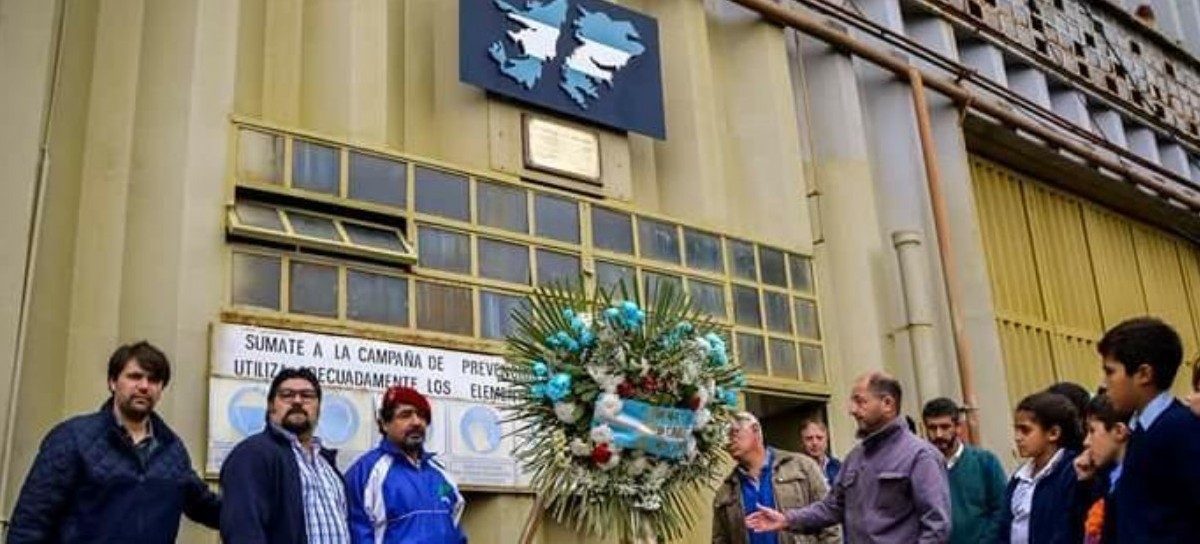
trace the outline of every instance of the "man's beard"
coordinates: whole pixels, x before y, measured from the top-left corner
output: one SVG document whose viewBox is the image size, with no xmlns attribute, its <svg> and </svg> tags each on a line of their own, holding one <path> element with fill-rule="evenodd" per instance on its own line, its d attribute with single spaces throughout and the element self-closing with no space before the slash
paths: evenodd
<svg viewBox="0 0 1200 544">
<path fill-rule="evenodd" d="M 425 433 L 414 431 L 405 434 L 402 439 L 399 445 L 400 449 L 406 452 L 411 453 L 423 451 L 423 447 L 425 440 Z"/>
<path fill-rule="evenodd" d="M 123 418 L 130 421 L 140 422 L 148 418 L 154 407 L 154 403 L 150 399 L 142 397 L 146 401 L 144 405 L 135 404 L 133 397 L 117 403 L 117 408 Z"/>
<path fill-rule="evenodd" d="M 301 435 L 306 433 L 313 429 L 313 424 L 307 413 L 299 408 L 294 408 L 285 413 L 280 426 L 286 430 L 294 434 Z M 300 414 L 305 416 L 303 422 L 293 421 L 290 416 L 294 414 Z"/>
</svg>

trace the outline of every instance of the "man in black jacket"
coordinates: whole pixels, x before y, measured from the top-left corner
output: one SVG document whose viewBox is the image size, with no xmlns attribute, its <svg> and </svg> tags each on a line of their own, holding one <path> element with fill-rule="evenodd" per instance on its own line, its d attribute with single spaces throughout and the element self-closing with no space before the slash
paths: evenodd
<svg viewBox="0 0 1200 544">
<path fill-rule="evenodd" d="M 7 536 L 10 544 L 65 542 L 77 543 L 104 542 L 175 543 L 181 514 L 215 529 L 220 517 L 221 501 L 194 472 L 184 444 L 153 410 L 170 378 L 170 365 L 164 353 L 145 341 L 119 347 L 108 361 L 108 384 L 112 397 L 95 413 L 75 417 L 56 426 L 43 441 L 19 496 Z"/>
<path fill-rule="evenodd" d="M 318 380 L 310 369 L 285 368 L 275 376 L 268 392 L 267 425 L 263 431 L 244 440 L 236 446 L 223 463 L 220 480 L 225 503 L 221 518 L 221 535 L 225 544 L 349 544 L 348 511 L 344 483 L 335 463 L 336 451 L 323 448 L 314 433 L 318 422 L 322 394 Z"/>
</svg>

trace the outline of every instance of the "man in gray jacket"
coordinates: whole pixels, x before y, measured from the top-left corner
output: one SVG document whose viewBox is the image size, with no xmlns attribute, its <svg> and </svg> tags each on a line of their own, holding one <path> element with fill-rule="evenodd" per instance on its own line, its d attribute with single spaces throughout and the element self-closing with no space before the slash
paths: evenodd
<svg viewBox="0 0 1200 544">
<path fill-rule="evenodd" d="M 873 372 L 857 378 L 852 392 L 850 413 L 858 422 L 858 435 L 862 440 L 846 458 L 841 472 L 830 494 L 821 501 L 800 509 L 781 511 L 763 507 L 746 517 L 746 526 L 757 532 L 774 532 L 786 529 L 808 533 L 841 523 L 848 541 L 857 544 L 940 544 L 948 541 L 951 527 L 949 486 L 943 458 L 934 447 L 909 432 L 899 412 L 902 396 L 900 382 L 883 373 Z"/>
</svg>

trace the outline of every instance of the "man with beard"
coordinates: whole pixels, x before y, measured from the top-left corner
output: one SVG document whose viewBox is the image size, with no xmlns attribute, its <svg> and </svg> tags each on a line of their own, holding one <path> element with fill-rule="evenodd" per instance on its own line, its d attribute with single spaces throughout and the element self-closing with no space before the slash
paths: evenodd
<svg viewBox="0 0 1200 544">
<path fill-rule="evenodd" d="M 108 365 L 108 386 L 111 396 L 96 413 L 73 418 L 55 427 L 43 442 L 19 496 L 7 536 L 9 543 L 106 542 L 173 543 L 178 532 L 181 513 L 198 522 L 216 529 L 220 513 L 220 500 L 195 473 L 184 444 L 153 410 L 170 378 L 170 365 L 164 353 L 145 341 L 119 347 L 111 356 Z"/>
<path fill-rule="evenodd" d="M 1002 533 L 1006 505 L 1005 501 L 1007 481 L 1003 468 L 995 455 L 985 450 L 964 444 L 957 436 L 961 411 L 951 398 L 936 398 L 925 404 L 922 414 L 928 440 L 944 455 L 949 476 L 951 500 L 952 527 L 950 544 L 969 544 L 990 543 L 996 541 Z"/>
<path fill-rule="evenodd" d="M 808 533 L 841 523 L 848 542 L 859 544 L 930 544 L 947 542 L 950 532 L 950 498 L 944 461 L 937 450 L 911 433 L 900 413 L 902 391 L 898 381 L 882 372 L 872 372 L 857 378 L 852 391 L 850 414 L 857 420 L 860 443 L 847 456 L 834 488 L 823 500 L 803 508 L 783 512 L 763 506 L 746 518 L 746 525 L 756 532 L 773 532 L 785 529 Z"/>
<path fill-rule="evenodd" d="M 225 502 L 221 518 L 221 534 L 224 544 L 350 544 L 347 522 L 347 505 L 343 481 L 336 467 L 336 451 L 324 448 L 314 434 L 319 416 L 322 393 L 318 380 L 311 370 L 303 368 L 285 368 L 275 376 L 268 392 L 267 425 L 263 431 L 246 439 L 237 445 L 224 461 L 220 478 Z"/>
<path fill-rule="evenodd" d="M 350 508 L 349 520 L 353 544 L 465 544 L 467 540 L 458 523 L 465 504 L 464 499 L 442 467 L 424 447 L 426 432 L 431 416 L 431 408 L 427 399 L 415 389 L 394 385 L 386 391 L 381 402 L 377 421 L 382 438 L 378 447 L 362 456 L 349 470 L 346 477 Z"/>
</svg>

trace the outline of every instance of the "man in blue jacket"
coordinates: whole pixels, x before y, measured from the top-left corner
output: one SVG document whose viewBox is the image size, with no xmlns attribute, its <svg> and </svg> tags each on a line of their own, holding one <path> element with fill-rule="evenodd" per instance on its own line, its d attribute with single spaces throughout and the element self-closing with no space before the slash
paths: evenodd
<svg viewBox="0 0 1200 544">
<path fill-rule="evenodd" d="M 441 465 L 423 448 L 431 415 L 429 401 L 415 389 L 395 385 L 385 392 L 379 411 L 378 424 L 383 438 L 377 448 L 361 457 L 349 470 L 346 477 L 350 508 L 350 526 L 354 544 L 465 544 L 467 540 L 458 523 L 466 502 Z"/>
<path fill-rule="evenodd" d="M 216 528 L 222 504 L 193 470 L 185 445 L 153 411 L 170 379 L 170 365 L 164 353 L 145 341 L 119 347 L 108 360 L 108 385 L 111 396 L 96 413 L 78 416 L 56 426 L 44 440 L 21 490 L 7 535 L 9 544 L 132 542 L 154 544 L 175 542 L 182 513 L 199 523 Z"/>
<path fill-rule="evenodd" d="M 349 544 L 346 498 L 343 480 L 336 467 L 336 451 L 324 448 L 314 434 L 319 416 L 322 393 L 318 379 L 311 370 L 304 368 L 284 368 L 274 378 L 268 392 L 267 424 L 263 431 L 244 440 L 236 446 L 223 463 L 220 480 L 225 503 L 220 522 L 222 540 L 226 544 Z"/>
<path fill-rule="evenodd" d="M 1170 389 L 1184 357 L 1180 336 L 1170 326 L 1155 318 L 1143 317 L 1124 321 L 1108 331 L 1096 347 L 1102 358 L 1107 394 L 1115 410 L 1134 414 L 1129 426 L 1132 430 L 1120 476 L 1112 495 L 1116 517 L 1117 541 L 1123 544 L 1153 543 L 1158 544 L 1193 543 L 1200 540 L 1200 419 L 1171 395 Z"/>
</svg>

